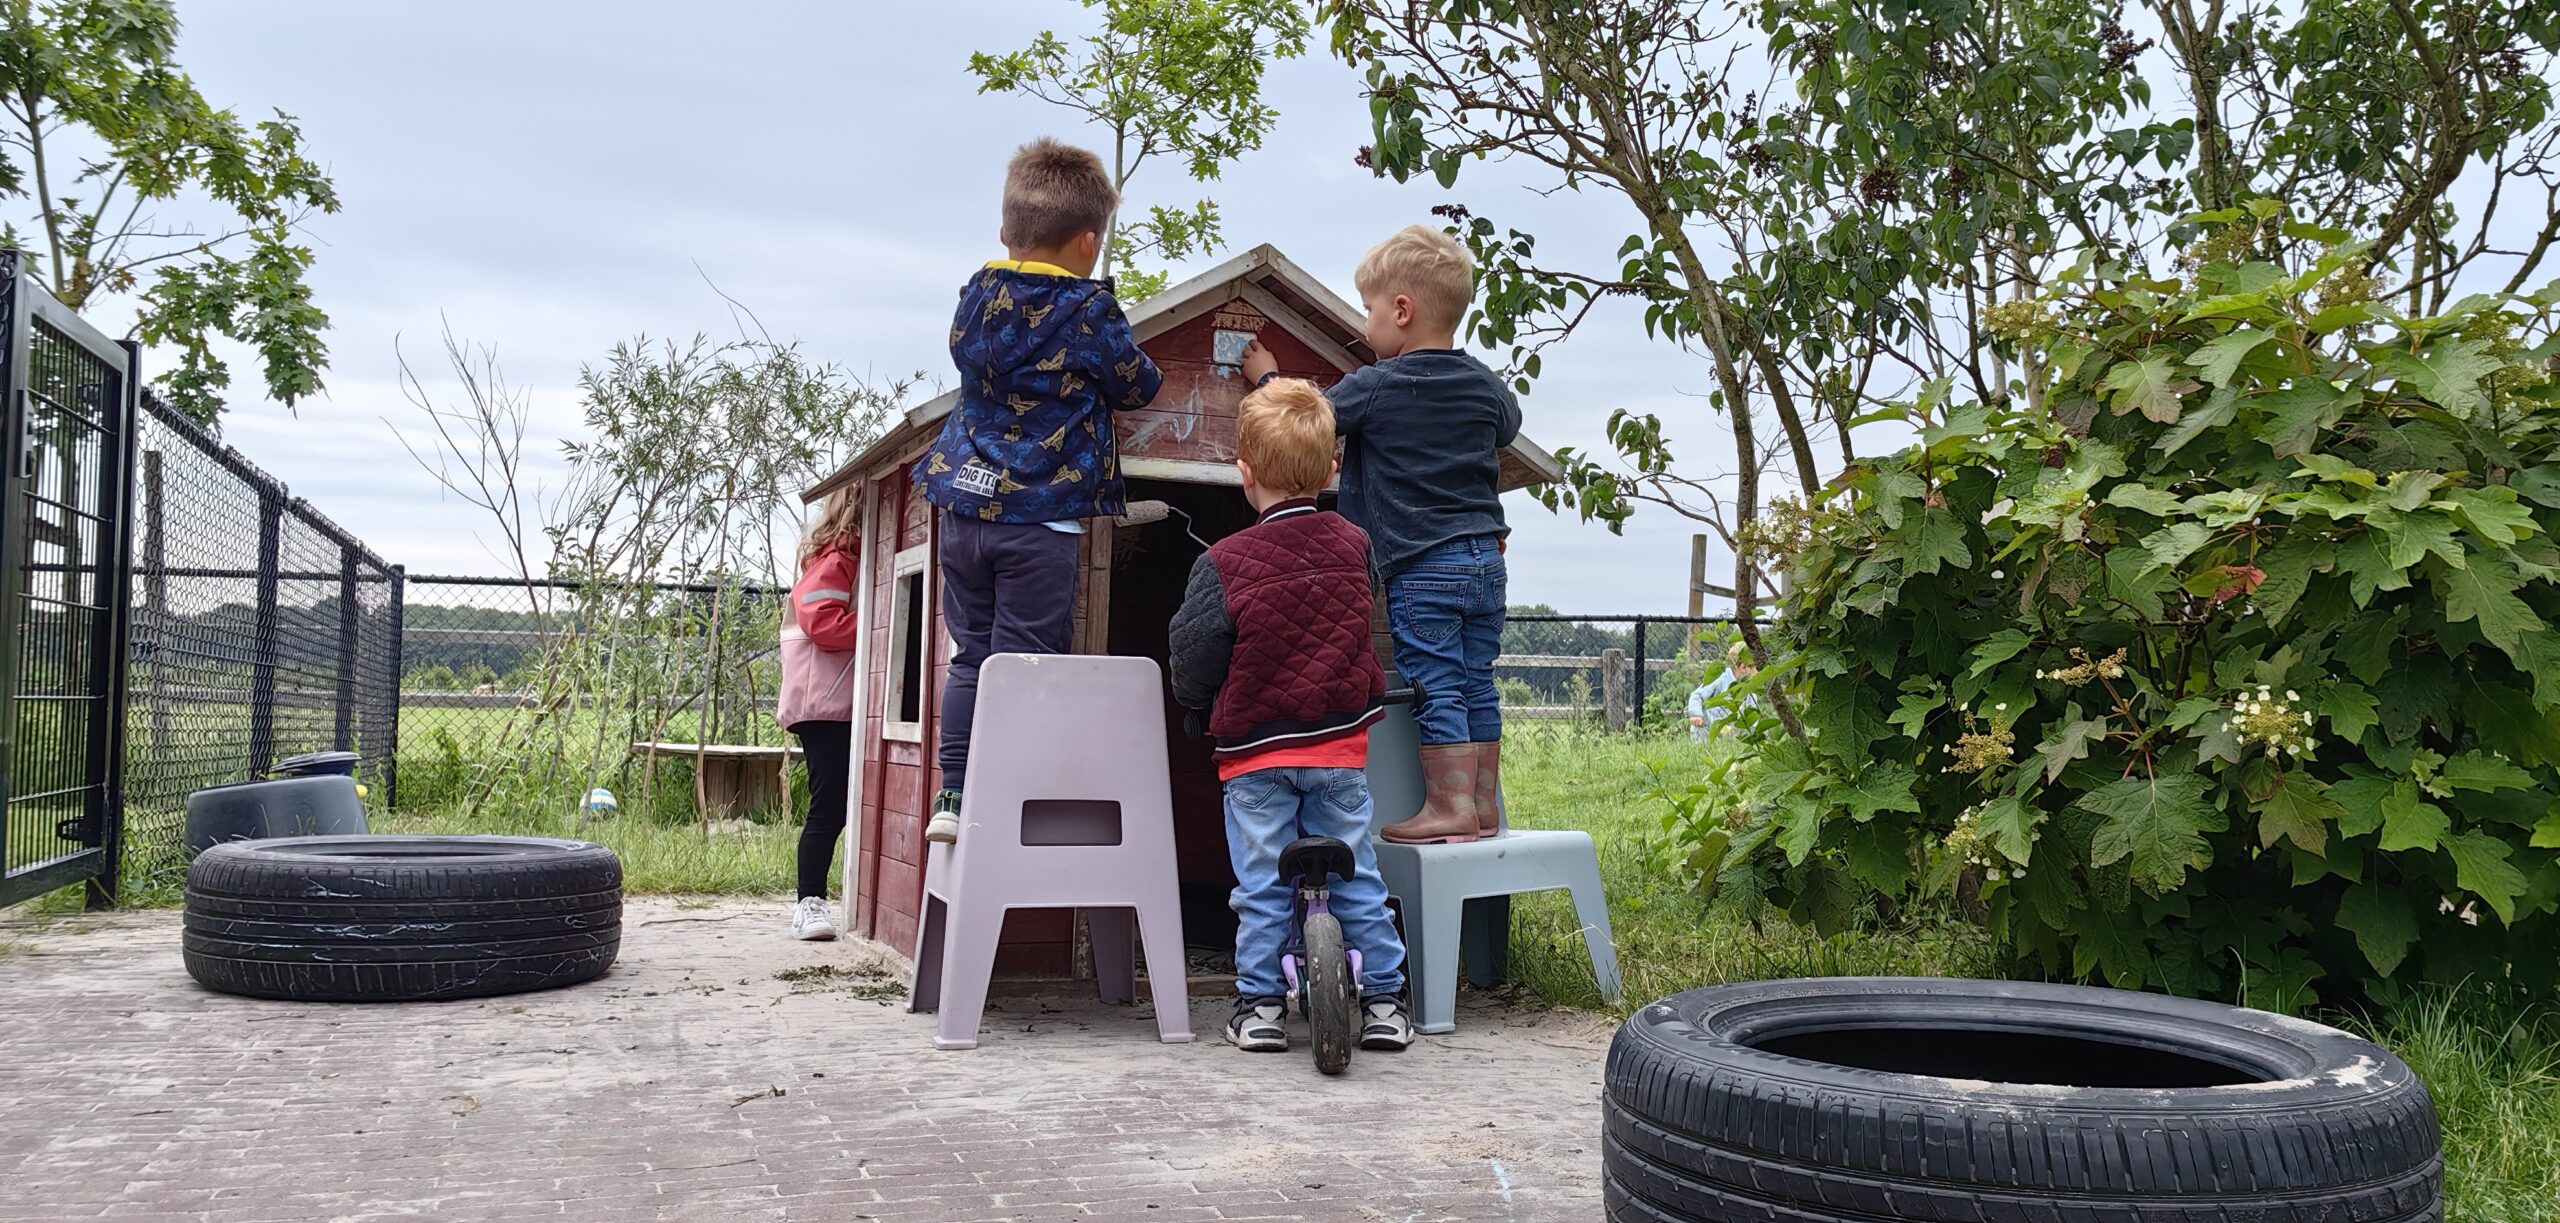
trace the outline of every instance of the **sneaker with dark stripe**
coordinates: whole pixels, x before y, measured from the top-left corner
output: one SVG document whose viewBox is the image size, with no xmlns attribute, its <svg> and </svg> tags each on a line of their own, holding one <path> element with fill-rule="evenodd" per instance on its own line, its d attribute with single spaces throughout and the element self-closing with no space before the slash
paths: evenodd
<svg viewBox="0 0 2560 1223">
<path fill-rule="evenodd" d="M 1362 999 L 1363 1028 L 1360 1047 L 1374 1051 L 1401 1051 L 1411 1045 L 1414 1035 L 1406 1005 L 1400 994 L 1375 994 Z"/>
<path fill-rule="evenodd" d="M 937 793 L 932 803 L 930 816 L 925 834 L 928 842 L 955 843 L 960 828 L 959 817 L 962 796 L 957 791 L 945 790 Z"/>
<path fill-rule="evenodd" d="M 1226 1039 L 1242 1050 L 1258 1052 L 1279 1052 L 1288 1049 L 1284 999 L 1274 996 L 1243 996 L 1238 998 L 1234 1013 L 1225 1028 Z"/>
</svg>

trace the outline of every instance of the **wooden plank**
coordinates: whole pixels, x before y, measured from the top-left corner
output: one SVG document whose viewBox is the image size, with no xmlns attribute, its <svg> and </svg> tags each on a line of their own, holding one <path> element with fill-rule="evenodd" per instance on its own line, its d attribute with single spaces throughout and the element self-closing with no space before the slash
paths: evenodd
<svg viewBox="0 0 2560 1223">
<path fill-rule="evenodd" d="M 786 758 L 805 759 L 805 753 L 798 746 L 712 744 L 708 745 L 662 741 L 637 741 L 632 744 L 632 751 L 646 755 L 689 758 L 697 756 L 727 760 L 762 761 L 778 761 Z"/>
</svg>

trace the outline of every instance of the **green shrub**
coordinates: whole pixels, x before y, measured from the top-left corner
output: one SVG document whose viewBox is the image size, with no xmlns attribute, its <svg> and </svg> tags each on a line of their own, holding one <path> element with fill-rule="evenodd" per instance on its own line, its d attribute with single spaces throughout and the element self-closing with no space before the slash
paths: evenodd
<svg viewBox="0 0 2560 1223">
<path fill-rule="evenodd" d="M 2402 318 L 2377 299 L 2357 247 L 2342 246 L 2308 269 L 2212 260 L 2181 281 L 2095 275 L 2050 301 L 2001 307 L 2014 359 L 2050 378 L 2042 395 L 1989 404 L 1949 402 L 1942 387 L 1905 410 L 1921 440 L 1898 455 L 1854 467 L 1810 508 L 1784 506 L 1758 544 L 1790 559 L 1794 584 L 1776 631 L 1810 739 L 1771 734 L 1750 780 L 1691 821 L 1705 868 L 1818 924 L 1840 920 L 1862 893 L 1974 895 L 2012 952 L 2055 974 L 2297 1007 L 2312 995 L 2394 997 L 2414 981 L 2482 980 L 2545 989 L 2560 975 L 2560 816 L 2551 805 L 2560 757 L 2560 464 L 2560 401 L 2551 378 L 2555 292 L 2462 300 L 2434 318 Z M 2206 218 L 2224 250 L 2250 250 L 2252 227 L 2284 224 L 2263 208 Z"/>
</svg>

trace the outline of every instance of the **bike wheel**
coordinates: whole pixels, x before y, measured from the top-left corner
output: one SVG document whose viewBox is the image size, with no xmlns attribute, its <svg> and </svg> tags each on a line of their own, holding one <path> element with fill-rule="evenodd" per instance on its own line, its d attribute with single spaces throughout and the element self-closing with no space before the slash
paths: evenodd
<svg viewBox="0 0 2560 1223">
<path fill-rule="evenodd" d="M 1326 912 L 1308 917 L 1304 924 L 1306 978 L 1302 995 L 1311 1030 L 1317 1066 L 1321 1073 L 1332 1075 L 1344 1072 L 1357 1041 L 1356 995 L 1339 921 Z"/>
</svg>

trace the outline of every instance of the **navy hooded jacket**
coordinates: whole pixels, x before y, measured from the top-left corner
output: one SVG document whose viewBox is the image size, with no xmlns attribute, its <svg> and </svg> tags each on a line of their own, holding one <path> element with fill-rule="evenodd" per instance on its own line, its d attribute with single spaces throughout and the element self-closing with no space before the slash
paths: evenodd
<svg viewBox="0 0 2560 1223">
<path fill-rule="evenodd" d="M 1004 260 L 986 266 L 964 287 L 951 333 L 951 352 L 960 377 L 957 403 L 935 441 L 913 467 L 913 475 L 934 505 L 986 521 L 1031 524 L 1116 515 L 1124 511 L 1123 483 L 1118 469 L 1113 411 L 1145 407 L 1161 384 L 1161 372 L 1137 345 L 1107 279 L 1079 278 L 1047 265 Z"/>
</svg>

